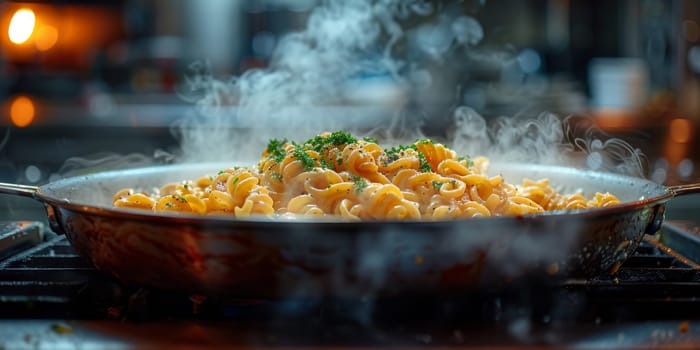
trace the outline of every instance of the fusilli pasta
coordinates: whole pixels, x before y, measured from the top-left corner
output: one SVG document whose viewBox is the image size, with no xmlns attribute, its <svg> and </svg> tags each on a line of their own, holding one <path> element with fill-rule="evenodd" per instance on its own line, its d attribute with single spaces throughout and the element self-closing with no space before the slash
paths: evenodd
<svg viewBox="0 0 700 350">
<path fill-rule="evenodd" d="M 617 205 L 621 202 L 611 193 L 595 193 L 591 199 L 580 193 L 563 194 L 556 191 L 547 180 L 523 180 L 522 184 L 516 185 L 505 182 L 502 176 L 487 176 L 488 158 L 482 157 L 472 159 L 458 156 L 456 152 L 439 143 L 428 140 L 419 140 L 410 145 L 383 149 L 373 138 L 358 139 L 347 133 L 339 131 L 322 134 L 301 144 L 284 140 L 271 140 L 256 167 L 238 167 L 225 169 L 214 175 L 165 185 L 150 194 L 129 189 L 121 190 L 114 195 L 113 206 L 152 210 L 158 212 L 170 211 L 209 215 L 227 215 L 239 217 L 254 215 L 276 215 L 333 216 L 348 220 L 439 220 L 491 216 L 535 214 L 546 211 L 579 209 Z"/>
</svg>

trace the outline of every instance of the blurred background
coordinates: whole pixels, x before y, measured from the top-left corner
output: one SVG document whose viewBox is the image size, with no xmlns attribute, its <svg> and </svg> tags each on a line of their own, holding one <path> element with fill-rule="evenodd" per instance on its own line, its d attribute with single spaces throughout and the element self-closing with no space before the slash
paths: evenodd
<svg viewBox="0 0 700 350">
<path fill-rule="evenodd" d="M 700 181 L 697 126 L 700 121 L 700 0 L 526 0 L 433 1 L 438 12 L 403 20 L 405 34 L 395 48 L 395 56 L 411 57 L 431 79 L 410 91 L 400 90 L 405 105 L 417 105 L 429 122 L 423 126 L 425 134 L 441 136 L 451 127 L 450 111 L 457 105 L 469 105 L 488 121 L 502 116 L 535 115 L 547 110 L 561 117 L 578 116 L 616 137 L 622 137 L 647 155 L 647 177 L 668 185 Z M 270 61 L 276 44 L 284 34 L 302 29 L 317 0 L 160 0 L 60 1 L 12 1 L 0 3 L 0 181 L 39 184 L 52 180 L 52 174 L 63 171 L 67 158 L 110 153 L 152 155 L 178 147 L 170 125 L 193 109 L 193 103 L 182 97 L 194 62 L 204 62 L 212 75 L 224 79 L 254 68 L 264 68 Z M 442 19 L 465 15 L 479 22 L 472 32 L 483 35 L 468 52 L 460 52 L 438 38 Z M 395 106 L 376 96 L 394 96 L 390 81 L 367 78 L 354 83 L 351 97 L 342 103 Z"/>
</svg>

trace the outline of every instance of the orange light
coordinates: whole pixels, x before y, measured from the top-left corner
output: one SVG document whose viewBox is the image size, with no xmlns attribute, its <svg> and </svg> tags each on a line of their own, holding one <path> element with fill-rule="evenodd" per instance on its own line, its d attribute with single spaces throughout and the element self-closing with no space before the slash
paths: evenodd
<svg viewBox="0 0 700 350">
<path fill-rule="evenodd" d="M 691 136 L 691 131 L 692 125 L 688 119 L 680 118 L 676 118 L 671 121 L 669 125 L 669 135 L 672 141 L 679 143 L 686 143 L 690 140 Z"/>
<path fill-rule="evenodd" d="M 25 127 L 32 123 L 35 117 L 35 108 L 34 104 L 31 99 L 25 96 L 18 96 L 11 102 L 10 109 L 10 117 L 13 124 L 18 127 Z"/>
<path fill-rule="evenodd" d="M 20 9 L 15 12 L 10 21 L 8 32 L 9 38 L 11 42 L 18 45 L 26 42 L 31 36 L 34 30 L 36 19 L 34 12 L 29 9 Z"/>
<path fill-rule="evenodd" d="M 35 45 L 39 51 L 47 51 L 53 47 L 56 43 L 58 39 L 58 32 L 56 28 L 52 26 L 43 26 L 39 28 L 38 27 L 35 39 Z"/>
</svg>

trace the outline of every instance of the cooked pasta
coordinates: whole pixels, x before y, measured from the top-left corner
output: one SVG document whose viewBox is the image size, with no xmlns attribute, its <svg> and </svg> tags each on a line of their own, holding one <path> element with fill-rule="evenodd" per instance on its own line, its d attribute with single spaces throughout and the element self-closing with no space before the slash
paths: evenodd
<svg viewBox="0 0 700 350">
<path fill-rule="evenodd" d="M 113 198 L 114 206 L 152 210 L 158 212 L 185 212 L 204 215 L 224 215 L 243 217 L 254 215 L 331 216 L 349 220 L 440 220 L 491 216 L 522 215 L 558 210 L 572 210 L 616 205 L 621 202 L 611 193 L 596 193 L 588 199 L 582 193 L 564 194 L 557 192 L 546 179 L 537 181 L 526 179 L 519 185 L 507 183 L 501 176 L 487 176 L 489 161 L 484 157 L 475 158 L 459 157 L 455 151 L 430 140 L 419 140 L 410 145 L 383 149 L 373 138 L 358 139 L 347 133 L 339 131 L 323 134 L 299 144 L 285 140 L 271 140 L 256 167 L 240 167 L 225 169 L 214 175 L 164 185 L 150 194 L 129 189 L 118 191 Z"/>
</svg>

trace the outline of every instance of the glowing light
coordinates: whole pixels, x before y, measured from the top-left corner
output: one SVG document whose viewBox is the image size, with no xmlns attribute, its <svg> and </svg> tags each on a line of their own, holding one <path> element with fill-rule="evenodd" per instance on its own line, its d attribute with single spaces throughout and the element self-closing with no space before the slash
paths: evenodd
<svg viewBox="0 0 700 350">
<path fill-rule="evenodd" d="M 35 115 L 35 108 L 34 104 L 31 99 L 25 96 L 17 96 L 12 102 L 10 106 L 10 117 L 13 124 L 18 127 L 25 127 L 32 123 L 34 119 Z"/>
<path fill-rule="evenodd" d="M 19 9 L 13 16 L 10 22 L 8 30 L 9 38 L 12 43 L 21 44 L 29 40 L 34 30 L 35 22 L 36 19 L 33 11 L 28 9 Z"/>
<path fill-rule="evenodd" d="M 669 125 L 669 135 L 672 141 L 679 143 L 686 143 L 690 140 L 691 136 L 691 130 L 692 126 L 690 120 L 682 118 L 678 118 L 671 121 Z"/>
<path fill-rule="evenodd" d="M 38 50 L 43 51 L 47 51 L 53 47 L 56 43 L 58 39 L 58 32 L 56 28 L 52 26 L 43 26 L 39 28 L 38 27 L 35 39 L 35 44 Z"/>
</svg>

